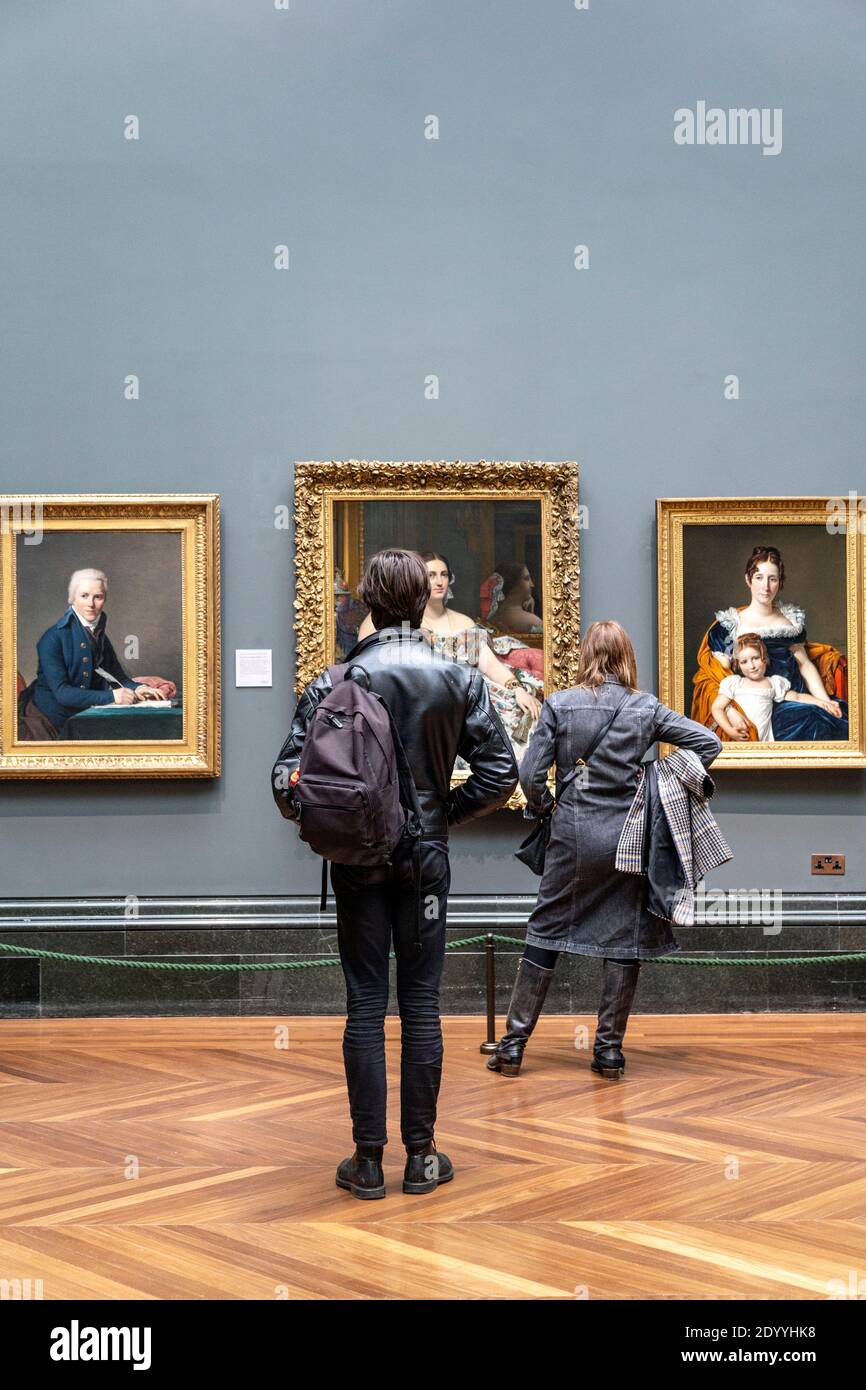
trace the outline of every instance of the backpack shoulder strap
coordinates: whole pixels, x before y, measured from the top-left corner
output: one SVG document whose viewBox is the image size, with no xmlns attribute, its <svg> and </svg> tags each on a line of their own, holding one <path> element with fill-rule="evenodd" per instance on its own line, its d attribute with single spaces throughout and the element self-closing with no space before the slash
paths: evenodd
<svg viewBox="0 0 866 1390">
<path fill-rule="evenodd" d="M 326 666 L 325 671 L 331 683 L 331 693 L 335 690 L 339 683 L 348 676 L 349 669 L 347 663 L 338 663 Z M 326 910 L 328 893 L 328 860 L 323 855 L 322 862 L 322 873 L 319 909 L 321 913 Z"/>
</svg>

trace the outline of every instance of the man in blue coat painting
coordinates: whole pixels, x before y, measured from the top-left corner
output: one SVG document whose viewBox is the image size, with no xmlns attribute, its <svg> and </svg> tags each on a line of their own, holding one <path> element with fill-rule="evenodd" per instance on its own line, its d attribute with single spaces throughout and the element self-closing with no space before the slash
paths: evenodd
<svg viewBox="0 0 866 1390">
<path fill-rule="evenodd" d="M 173 683 L 160 681 L 162 690 L 132 679 L 122 666 L 106 633 L 106 615 L 104 611 L 108 584 L 107 576 L 99 569 L 79 569 L 70 578 L 68 597 L 69 606 L 58 622 L 44 632 L 37 643 L 38 666 L 36 679 L 19 695 L 19 738 L 28 741 L 63 738 L 63 728 L 71 716 L 93 706 L 112 704 L 129 705 L 156 698 L 174 691 Z"/>
</svg>

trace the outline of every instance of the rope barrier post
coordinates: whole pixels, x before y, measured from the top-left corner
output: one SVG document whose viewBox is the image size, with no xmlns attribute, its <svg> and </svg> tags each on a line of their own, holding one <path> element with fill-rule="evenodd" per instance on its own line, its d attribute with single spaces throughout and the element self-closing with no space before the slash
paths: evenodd
<svg viewBox="0 0 866 1390">
<path fill-rule="evenodd" d="M 487 1040 L 480 1045 L 480 1053 L 491 1053 L 495 1051 L 497 1045 L 495 1007 L 495 942 L 493 933 L 487 933 L 485 940 L 485 970 L 486 992 L 487 1030 Z"/>
</svg>

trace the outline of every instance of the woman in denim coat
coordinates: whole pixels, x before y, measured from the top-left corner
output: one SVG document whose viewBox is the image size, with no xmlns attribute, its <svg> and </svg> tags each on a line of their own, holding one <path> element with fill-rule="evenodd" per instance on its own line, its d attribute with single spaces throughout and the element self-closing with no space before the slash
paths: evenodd
<svg viewBox="0 0 866 1390">
<path fill-rule="evenodd" d="M 626 631 L 615 620 L 592 623 L 582 644 L 575 687 L 552 694 L 546 701 L 521 766 L 520 781 L 530 812 L 545 814 L 553 802 L 547 786 L 548 769 L 556 762 L 558 788 L 563 775 L 583 757 L 616 710 L 616 717 L 589 758 L 586 768 L 568 784 L 556 806 L 537 902 L 528 922 L 525 953 L 521 959 L 506 1022 L 506 1032 L 487 1064 L 490 1069 L 512 1077 L 519 1073 L 526 1042 L 538 1020 L 560 951 L 604 958 L 603 978 L 592 1070 L 610 1079 L 618 1078 L 626 1065 L 621 1046 L 634 997 L 641 961 L 679 950 L 668 923 L 647 911 L 645 877 L 621 872 L 614 866 L 618 841 L 637 786 L 638 770 L 646 752 L 659 740 L 693 750 L 707 768 L 721 751 L 722 741 L 706 727 L 669 709 L 650 693 L 638 689 L 634 649 Z"/>
</svg>

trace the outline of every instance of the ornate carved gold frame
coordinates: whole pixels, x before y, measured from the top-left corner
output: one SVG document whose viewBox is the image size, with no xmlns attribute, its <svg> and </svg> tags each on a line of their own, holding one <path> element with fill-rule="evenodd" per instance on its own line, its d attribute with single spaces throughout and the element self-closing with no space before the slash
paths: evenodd
<svg viewBox="0 0 866 1390">
<path fill-rule="evenodd" d="M 438 499 L 539 500 L 541 507 L 544 617 L 545 692 L 573 685 L 579 650 L 580 614 L 579 590 L 578 465 L 573 462 L 418 461 L 392 462 L 350 460 L 300 462 L 295 467 L 296 685 L 297 694 L 334 659 L 333 607 L 328 594 L 328 576 L 334 572 L 333 503 L 337 501 L 434 496 Z M 523 805 L 519 794 L 509 804 Z"/>
<path fill-rule="evenodd" d="M 0 700 L 0 778 L 123 778 L 216 777 L 220 771 L 220 660 L 219 497 L 213 494 L 124 494 L 20 495 L 0 497 Z M 28 520 L 35 507 L 43 530 L 174 531 L 180 533 L 182 562 L 184 731 L 182 740 L 155 740 L 104 742 L 24 742 L 17 739 L 17 602 L 15 536 L 32 528 Z"/>
<path fill-rule="evenodd" d="M 683 531 L 685 526 L 812 524 L 827 527 L 830 498 L 735 498 L 713 497 L 657 499 L 659 699 L 673 709 L 688 714 L 680 705 L 680 693 L 685 689 L 683 603 Z M 829 741 L 744 744 L 726 743 L 713 768 L 866 768 L 866 711 L 864 707 L 864 575 L 866 571 L 866 537 L 855 521 L 838 540 L 845 545 L 846 576 L 849 739 L 847 743 Z"/>
</svg>

